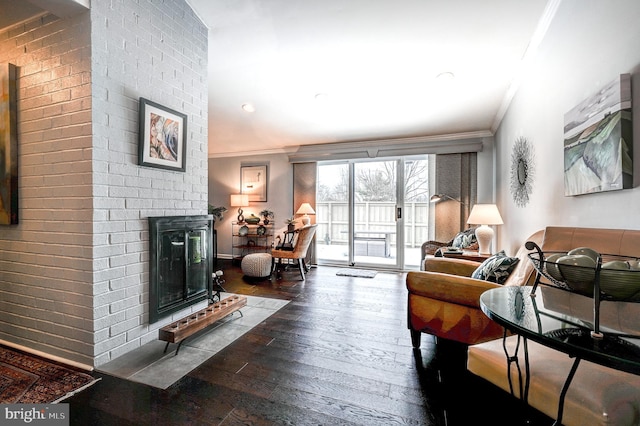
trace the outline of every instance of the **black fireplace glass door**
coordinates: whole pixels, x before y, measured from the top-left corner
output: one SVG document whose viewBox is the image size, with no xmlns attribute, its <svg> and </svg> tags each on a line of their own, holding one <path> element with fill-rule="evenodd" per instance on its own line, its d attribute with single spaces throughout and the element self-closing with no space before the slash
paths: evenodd
<svg viewBox="0 0 640 426">
<path fill-rule="evenodd" d="M 213 219 L 211 215 L 201 215 L 197 216 L 149 217 L 150 249 L 149 307 L 149 322 L 153 323 L 164 317 L 210 297 L 212 285 L 212 240 Z"/>
<path fill-rule="evenodd" d="M 206 293 L 208 289 L 209 278 L 208 255 L 208 249 L 209 241 L 207 228 L 202 228 L 198 229 L 193 229 L 189 230 L 187 236 L 189 244 L 187 254 L 187 274 L 189 278 L 187 285 L 187 298 L 196 296 L 202 293 Z"/>
<path fill-rule="evenodd" d="M 185 297 L 184 289 L 186 280 L 184 264 L 185 252 L 185 237 L 184 230 L 167 230 L 161 234 L 160 245 L 158 248 L 159 255 L 158 270 L 158 309 L 161 310 L 178 302 L 182 301 Z"/>
</svg>

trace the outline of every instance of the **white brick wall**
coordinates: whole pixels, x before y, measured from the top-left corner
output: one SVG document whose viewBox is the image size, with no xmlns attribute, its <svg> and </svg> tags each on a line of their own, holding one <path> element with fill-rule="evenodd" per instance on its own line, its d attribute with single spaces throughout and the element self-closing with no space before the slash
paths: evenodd
<svg viewBox="0 0 640 426">
<path fill-rule="evenodd" d="M 0 339 L 96 367 L 157 337 L 157 329 L 163 322 L 148 326 L 148 216 L 205 214 L 207 205 L 207 31 L 183 0 L 93 1 L 91 11 L 63 21 L 49 15 L 0 33 L 0 61 L 18 65 L 20 225 L 0 228 L 0 312 Z M 188 114 L 187 173 L 181 173 L 137 166 L 139 96 Z"/>
<path fill-rule="evenodd" d="M 94 284 L 106 284 L 94 299 L 95 331 L 102 337 L 94 352 L 97 366 L 157 337 L 157 330 L 163 323 L 148 325 L 148 216 L 204 214 L 207 207 L 207 30 L 183 0 L 167 1 L 135 1 L 92 2 L 92 62 L 94 152 L 101 151 L 94 158 L 95 184 L 102 188 L 94 193 Z M 138 138 L 138 97 L 144 97 L 188 115 L 187 172 L 183 173 L 137 166 Z"/>
<path fill-rule="evenodd" d="M 92 365 L 93 354 L 92 213 L 91 73 L 89 13 L 71 19 L 64 21 L 48 16 L 22 24 L 0 34 L 0 62 L 10 62 L 17 66 L 18 83 L 19 226 L 0 226 L 0 338 L 36 350 Z"/>
</svg>

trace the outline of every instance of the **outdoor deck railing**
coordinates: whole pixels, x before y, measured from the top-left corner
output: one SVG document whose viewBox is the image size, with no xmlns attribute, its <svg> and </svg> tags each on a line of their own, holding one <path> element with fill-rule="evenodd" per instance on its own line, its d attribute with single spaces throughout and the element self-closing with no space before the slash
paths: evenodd
<svg viewBox="0 0 640 426">
<path fill-rule="evenodd" d="M 316 222 L 318 226 L 316 234 L 318 244 L 346 244 L 348 240 L 348 228 L 349 208 L 347 202 L 338 201 L 316 202 Z M 354 207 L 355 225 L 354 231 L 368 231 L 395 232 L 396 228 L 395 216 L 396 212 L 396 204 L 392 202 L 357 202 Z M 403 214 L 404 218 L 405 248 L 420 247 L 424 241 L 428 241 L 428 226 L 429 202 L 410 202 L 405 204 Z M 391 237 L 391 244 L 395 246 L 397 237 L 394 233 Z"/>
</svg>

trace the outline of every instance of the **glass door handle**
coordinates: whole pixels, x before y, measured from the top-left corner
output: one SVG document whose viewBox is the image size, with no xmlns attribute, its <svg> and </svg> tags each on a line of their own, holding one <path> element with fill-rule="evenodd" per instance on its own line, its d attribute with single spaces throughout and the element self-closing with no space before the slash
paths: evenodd
<svg viewBox="0 0 640 426">
<path fill-rule="evenodd" d="M 402 207 L 400 207 L 396 206 L 396 220 L 402 219 Z"/>
</svg>

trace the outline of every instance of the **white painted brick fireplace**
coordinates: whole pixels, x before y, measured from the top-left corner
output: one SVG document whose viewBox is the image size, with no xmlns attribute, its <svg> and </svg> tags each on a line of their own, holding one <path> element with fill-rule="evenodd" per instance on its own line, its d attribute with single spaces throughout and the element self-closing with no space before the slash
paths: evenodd
<svg viewBox="0 0 640 426">
<path fill-rule="evenodd" d="M 157 329 L 169 321 L 148 325 L 149 241 L 147 216 L 207 214 L 207 30 L 184 0 L 99 1 L 93 1 L 91 10 L 63 20 L 48 14 L 18 25 L 0 34 L 0 62 L 10 62 L 18 66 L 19 225 L 0 227 L 0 339 L 5 343 L 88 366 L 98 366 L 157 337 Z M 139 96 L 188 114 L 187 167 L 186 174 L 137 166 Z"/>
</svg>

